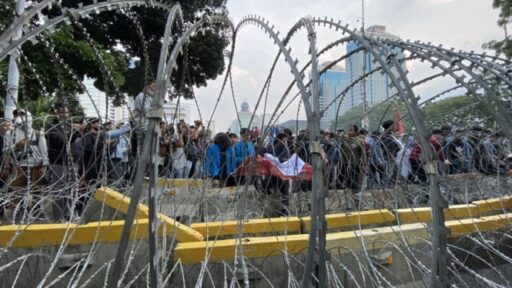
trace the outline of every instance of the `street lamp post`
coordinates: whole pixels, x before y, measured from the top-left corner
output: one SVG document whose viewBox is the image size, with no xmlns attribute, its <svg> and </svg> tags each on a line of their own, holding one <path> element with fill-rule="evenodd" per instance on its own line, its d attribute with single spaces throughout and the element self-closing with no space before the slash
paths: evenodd
<svg viewBox="0 0 512 288">
<path fill-rule="evenodd" d="M 18 97 L 19 75 L 19 70 L 17 61 L 20 55 L 20 46 L 11 53 L 9 58 L 8 75 L 6 90 L 5 104 L 4 109 L 4 118 L 13 118 L 13 112 L 16 108 Z M 25 0 L 17 0 L 15 10 L 16 14 L 16 18 L 20 18 L 24 14 L 26 2 Z M 16 41 L 17 39 L 21 38 L 22 34 L 22 27 L 19 27 L 13 37 L 12 41 Z"/>
</svg>

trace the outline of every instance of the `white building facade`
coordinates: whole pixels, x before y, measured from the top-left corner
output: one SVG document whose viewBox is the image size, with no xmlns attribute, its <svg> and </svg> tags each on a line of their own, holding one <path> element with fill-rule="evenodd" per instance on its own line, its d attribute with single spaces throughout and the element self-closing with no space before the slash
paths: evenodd
<svg viewBox="0 0 512 288">
<path fill-rule="evenodd" d="M 84 111 L 85 117 L 100 117 L 104 122 L 109 121 L 118 122 L 128 120 L 130 117 L 130 101 L 129 97 L 125 97 L 126 104 L 118 107 L 114 106 L 112 97 L 107 99 L 106 94 L 95 87 L 93 83 L 94 79 L 85 79 L 83 83 L 87 91 L 86 93 L 79 95 L 79 101 Z"/>
<path fill-rule="evenodd" d="M 238 135 L 240 135 L 241 128 L 247 128 L 251 130 L 256 126 L 261 132 L 261 119 L 258 115 L 254 115 L 250 110 L 249 105 L 247 101 L 243 101 L 241 104 L 241 108 L 236 119 L 233 120 L 229 128 L 229 131 Z M 266 122 L 270 119 L 265 119 Z M 252 117 L 252 122 L 250 121 Z M 249 126 L 250 123 L 250 128 Z"/>
</svg>

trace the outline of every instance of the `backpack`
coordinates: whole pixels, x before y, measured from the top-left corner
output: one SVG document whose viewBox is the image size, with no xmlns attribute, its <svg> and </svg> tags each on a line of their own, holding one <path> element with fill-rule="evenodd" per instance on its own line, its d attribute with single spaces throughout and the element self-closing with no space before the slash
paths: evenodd
<svg viewBox="0 0 512 288">
<path fill-rule="evenodd" d="M 200 151 L 198 145 L 197 141 L 191 141 L 185 145 L 185 151 L 187 160 L 192 161 L 197 161 L 199 156 Z"/>
</svg>

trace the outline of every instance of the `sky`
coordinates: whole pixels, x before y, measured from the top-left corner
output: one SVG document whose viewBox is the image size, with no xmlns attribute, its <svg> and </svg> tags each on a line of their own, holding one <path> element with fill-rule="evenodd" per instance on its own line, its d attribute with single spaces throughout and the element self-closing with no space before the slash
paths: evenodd
<svg viewBox="0 0 512 288">
<path fill-rule="evenodd" d="M 492 8 L 492 0 L 365 0 L 365 27 L 376 25 L 385 25 L 387 31 L 404 39 L 419 40 L 467 51 L 481 52 L 483 43 L 504 37 L 503 29 L 496 25 L 499 11 Z M 236 117 L 234 98 L 239 108 L 241 102 L 247 100 L 253 110 L 278 49 L 270 39 L 259 28 L 248 25 L 241 29 L 236 41 L 232 71 L 234 94 L 228 88 L 220 99 L 219 106 L 213 117 L 215 124 L 215 132 L 225 131 Z M 271 23 L 282 38 L 301 17 L 314 16 L 327 17 L 348 25 L 352 29 L 361 27 L 361 0 L 319 0 L 315 1 L 293 0 L 228 0 L 228 8 L 231 20 L 236 24 L 245 16 L 250 14 L 262 16 Z M 191 112 L 191 120 L 199 118 L 199 113 L 205 122 L 209 119 L 219 95 L 224 76 L 208 81 L 208 86 L 199 88 L 195 91 L 199 109 L 193 101 L 186 102 Z M 276 69 L 269 92 L 269 98 L 266 113 L 271 113 L 293 78 L 287 63 L 281 59 Z M 307 34 L 303 31 L 294 36 L 290 44 L 292 57 L 299 59 L 299 68 L 309 60 Z M 322 47 L 335 40 L 343 37 L 342 33 L 322 27 L 316 27 L 318 47 Z M 296 102 L 284 112 L 278 123 L 297 118 L 305 119 L 305 114 Z M 346 48 L 340 47 L 321 58 L 320 62 L 332 60 L 344 54 Z M 432 83 L 424 87 L 418 93 L 426 93 L 430 90 L 439 89 L 444 83 Z M 419 75 L 425 67 L 418 65 L 418 67 L 407 67 Z M 261 106 L 255 113 L 261 114 L 265 111 Z M 295 95 L 297 88 L 291 92 Z"/>
</svg>

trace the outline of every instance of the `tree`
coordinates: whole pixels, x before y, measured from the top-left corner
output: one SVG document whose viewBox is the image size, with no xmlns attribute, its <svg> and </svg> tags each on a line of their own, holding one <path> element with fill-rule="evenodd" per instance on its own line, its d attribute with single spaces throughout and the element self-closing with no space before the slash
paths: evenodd
<svg viewBox="0 0 512 288">
<path fill-rule="evenodd" d="M 512 0 L 493 0 L 493 8 L 500 9 L 499 17 L 497 22 L 498 26 L 503 27 L 505 35 L 505 39 L 501 40 L 496 40 L 483 44 L 484 48 L 489 48 L 495 50 L 499 54 L 504 54 L 509 59 L 512 55 L 512 42 L 508 36 L 507 26 L 511 20 L 512 12 Z"/>
<path fill-rule="evenodd" d="M 122 46 L 126 62 L 133 64 L 123 71 L 126 79 L 120 89 L 130 95 L 135 95 L 141 91 L 147 77 L 155 77 L 161 49 L 161 38 L 163 34 L 167 18 L 167 12 L 161 9 L 149 7 L 133 7 L 128 14 L 118 11 L 110 11 L 85 19 L 80 19 L 84 26 L 93 39 L 110 51 L 116 51 L 116 47 Z M 179 95 L 188 98 L 193 97 L 193 86 L 205 86 L 207 80 L 214 79 L 223 72 L 225 67 L 224 56 L 224 50 L 229 43 L 229 34 L 224 25 L 210 24 L 202 27 L 202 31 L 194 36 L 185 50 L 185 55 L 178 59 L 178 68 L 171 76 L 171 82 L 175 96 Z M 197 20 L 199 15 L 227 15 L 226 0 L 193 0 L 181 2 L 185 22 L 191 23 Z M 63 0 L 63 6 L 70 7 L 75 7 L 84 0 Z M 173 5 L 176 1 L 166 0 L 167 4 Z M 178 37 L 181 31 L 177 29 L 175 33 Z M 142 35 L 134 32 L 142 30 Z M 143 51 L 147 52 L 146 58 Z M 145 47 L 140 41 L 144 41 Z M 132 61 L 139 58 L 139 61 Z"/>
<path fill-rule="evenodd" d="M 382 122 L 390 119 L 395 121 L 397 106 L 400 110 L 400 113 L 403 118 L 402 121 L 406 130 L 411 126 L 409 118 L 407 116 L 407 111 L 405 105 L 399 102 L 394 101 L 389 103 L 376 104 L 368 108 L 369 127 L 368 130 L 370 131 L 378 130 Z M 360 126 L 364 114 L 362 105 L 359 105 L 349 110 L 335 121 L 331 125 L 331 129 L 345 129 L 348 125 L 353 124 Z"/>
<path fill-rule="evenodd" d="M 37 99 L 47 93 L 54 102 L 58 99 L 77 104 L 76 95 L 85 92 L 81 82 L 87 77 L 95 79 L 95 85 L 98 89 L 106 92 L 108 97 L 115 97 L 114 104 L 121 105 L 124 98 L 122 94 L 135 95 L 142 90 L 146 77 L 155 77 L 167 15 L 167 11 L 149 7 L 134 7 L 129 12 L 111 11 L 79 19 L 79 26 L 61 24 L 54 33 L 44 33 L 37 44 L 27 43 L 22 46 L 22 56 L 19 61 L 20 69 L 20 105 Z M 175 94 L 188 98 L 193 97 L 193 86 L 205 86 L 207 80 L 217 77 L 224 71 L 224 50 L 229 43 L 229 34 L 223 25 L 205 25 L 199 33 L 191 39 L 185 54 L 178 59 L 178 68 L 171 76 L 171 81 Z M 182 4 L 185 22 L 193 22 L 197 15 L 227 14 L 226 0 L 192 0 Z M 15 0 L 5 0 L 0 5 L 0 34 L 12 20 Z M 61 7 L 78 7 L 79 2 L 85 5 L 91 4 L 93 0 L 62 0 L 61 5 L 43 11 L 44 15 L 51 18 L 60 13 Z M 0 75 L 7 75 L 7 58 L 0 63 Z M 5 80 L 0 78 L 0 91 L 5 91 Z M 175 34 L 179 36 L 181 30 L 177 29 Z M 98 55 L 102 58 L 103 65 L 98 60 Z M 143 56 L 146 49 L 148 58 Z M 80 113 L 80 109 L 71 112 Z M 69 105 L 74 108 L 80 105 Z M 169 0 L 169 4 L 175 3 Z M 139 35 L 136 31 L 142 31 Z"/>
<path fill-rule="evenodd" d="M 434 127 L 439 127 L 440 125 L 447 124 L 455 125 L 461 127 L 468 127 L 482 123 L 486 126 L 490 126 L 493 121 L 486 109 L 477 99 L 471 96 L 462 95 L 460 96 L 450 97 L 431 103 L 425 107 L 426 117 L 427 123 Z"/>
<path fill-rule="evenodd" d="M 460 127 L 470 127 L 476 125 L 483 125 L 489 127 L 493 125 L 494 121 L 483 105 L 475 98 L 471 96 L 462 95 L 450 97 L 429 103 L 422 108 L 425 114 L 425 122 L 430 129 L 439 128 L 446 123 Z M 399 107 L 403 125 L 407 131 L 413 126 L 404 103 L 395 101 L 387 104 L 374 105 L 369 108 L 369 131 L 377 130 L 382 122 L 389 119 L 395 120 L 396 107 Z M 345 128 L 352 123 L 360 125 L 363 115 L 363 109 L 361 104 L 349 110 L 337 119 L 337 123 L 333 122 L 330 128 L 335 129 Z"/>
</svg>

